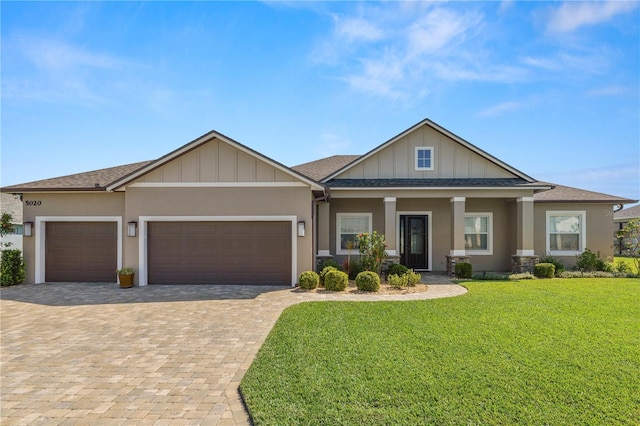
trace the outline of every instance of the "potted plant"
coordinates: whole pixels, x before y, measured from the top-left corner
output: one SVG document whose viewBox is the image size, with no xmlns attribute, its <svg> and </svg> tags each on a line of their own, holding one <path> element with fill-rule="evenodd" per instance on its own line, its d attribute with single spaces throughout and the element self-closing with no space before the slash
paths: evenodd
<svg viewBox="0 0 640 426">
<path fill-rule="evenodd" d="M 120 286 L 120 288 L 130 288 L 134 286 L 134 277 L 135 273 L 133 269 L 129 267 L 125 267 L 116 271 Z"/>
</svg>

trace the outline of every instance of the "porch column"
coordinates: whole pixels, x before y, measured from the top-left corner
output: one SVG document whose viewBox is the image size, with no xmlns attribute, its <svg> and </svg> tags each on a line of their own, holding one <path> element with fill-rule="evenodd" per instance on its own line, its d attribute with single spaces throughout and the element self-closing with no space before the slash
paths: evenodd
<svg viewBox="0 0 640 426">
<path fill-rule="evenodd" d="M 512 256 L 512 271 L 516 273 L 529 272 L 533 273 L 533 268 L 539 259 L 534 253 L 534 197 L 522 197 L 517 199 L 516 220 L 517 229 L 516 244 L 516 254 Z"/>
<path fill-rule="evenodd" d="M 385 226 L 384 230 L 387 247 L 386 251 L 389 256 L 397 256 L 396 239 L 396 197 L 384 197 L 385 217 Z"/>
<path fill-rule="evenodd" d="M 325 259 L 332 258 L 330 251 L 330 207 L 330 202 L 319 202 L 317 205 L 317 215 L 316 219 L 317 227 L 317 251 L 316 262 L 320 265 Z"/>
<path fill-rule="evenodd" d="M 456 263 L 465 262 L 469 262 L 469 258 L 466 254 L 465 245 L 465 207 L 466 197 L 454 197 L 450 199 L 451 205 L 451 234 L 450 251 L 447 257 L 447 273 L 452 276 L 454 275 Z"/>
</svg>

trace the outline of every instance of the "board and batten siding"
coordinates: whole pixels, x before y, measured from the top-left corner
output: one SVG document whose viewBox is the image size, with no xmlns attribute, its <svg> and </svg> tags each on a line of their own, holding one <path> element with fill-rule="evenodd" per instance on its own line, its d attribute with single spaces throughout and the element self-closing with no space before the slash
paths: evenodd
<svg viewBox="0 0 640 426">
<path fill-rule="evenodd" d="M 294 182 L 293 177 L 265 162 L 218 139 L 214 139 L 147 174 L 136 181 L 145 183 L 176 182 Z"/>
<path fill-rule="evenodd" d="M 403 137 L 336 177 L 338 179 L 380 179 L 403 178 L 512 178 L 516 176 L 476 153 L 463 146 L 445 135 L 427 126 L 422 126 Z M 434 147 L 434 171 L 415 171 L 415 147 Z"/>
</svg>

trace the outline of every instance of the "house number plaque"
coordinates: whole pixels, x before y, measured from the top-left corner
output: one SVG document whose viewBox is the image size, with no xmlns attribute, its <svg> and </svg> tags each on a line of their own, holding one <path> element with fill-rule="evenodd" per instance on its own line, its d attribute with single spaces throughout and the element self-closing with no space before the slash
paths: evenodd
<svg viewBox="0 0 640 426">
<path fill-rule="evenodd" d="M 27 200 L 26 202 L 25 200 L 25 205 L 28 206 L 40 206 L 42 203 L 42 201 L 38 200 Z"/>
</svg>

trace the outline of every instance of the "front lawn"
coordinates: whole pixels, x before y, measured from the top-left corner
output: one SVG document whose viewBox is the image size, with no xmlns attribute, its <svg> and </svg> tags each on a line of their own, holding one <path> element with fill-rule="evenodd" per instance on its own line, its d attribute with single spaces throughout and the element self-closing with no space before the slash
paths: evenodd
<svg viewBox="0 0 640 426">
<path fill-rule="evenodd" d="M 311 302 L 292 306 L 283 313 L 241 383 L 241 392 L 256 425 L 410 425 L 423 424 L 446 425 L 473 424 L 491 425 L 640 424 L 640 279 L 556 279 L 513 282 L 468 282 L 469 294 L 456 298 L 409 302 Z"/>
</svg>

